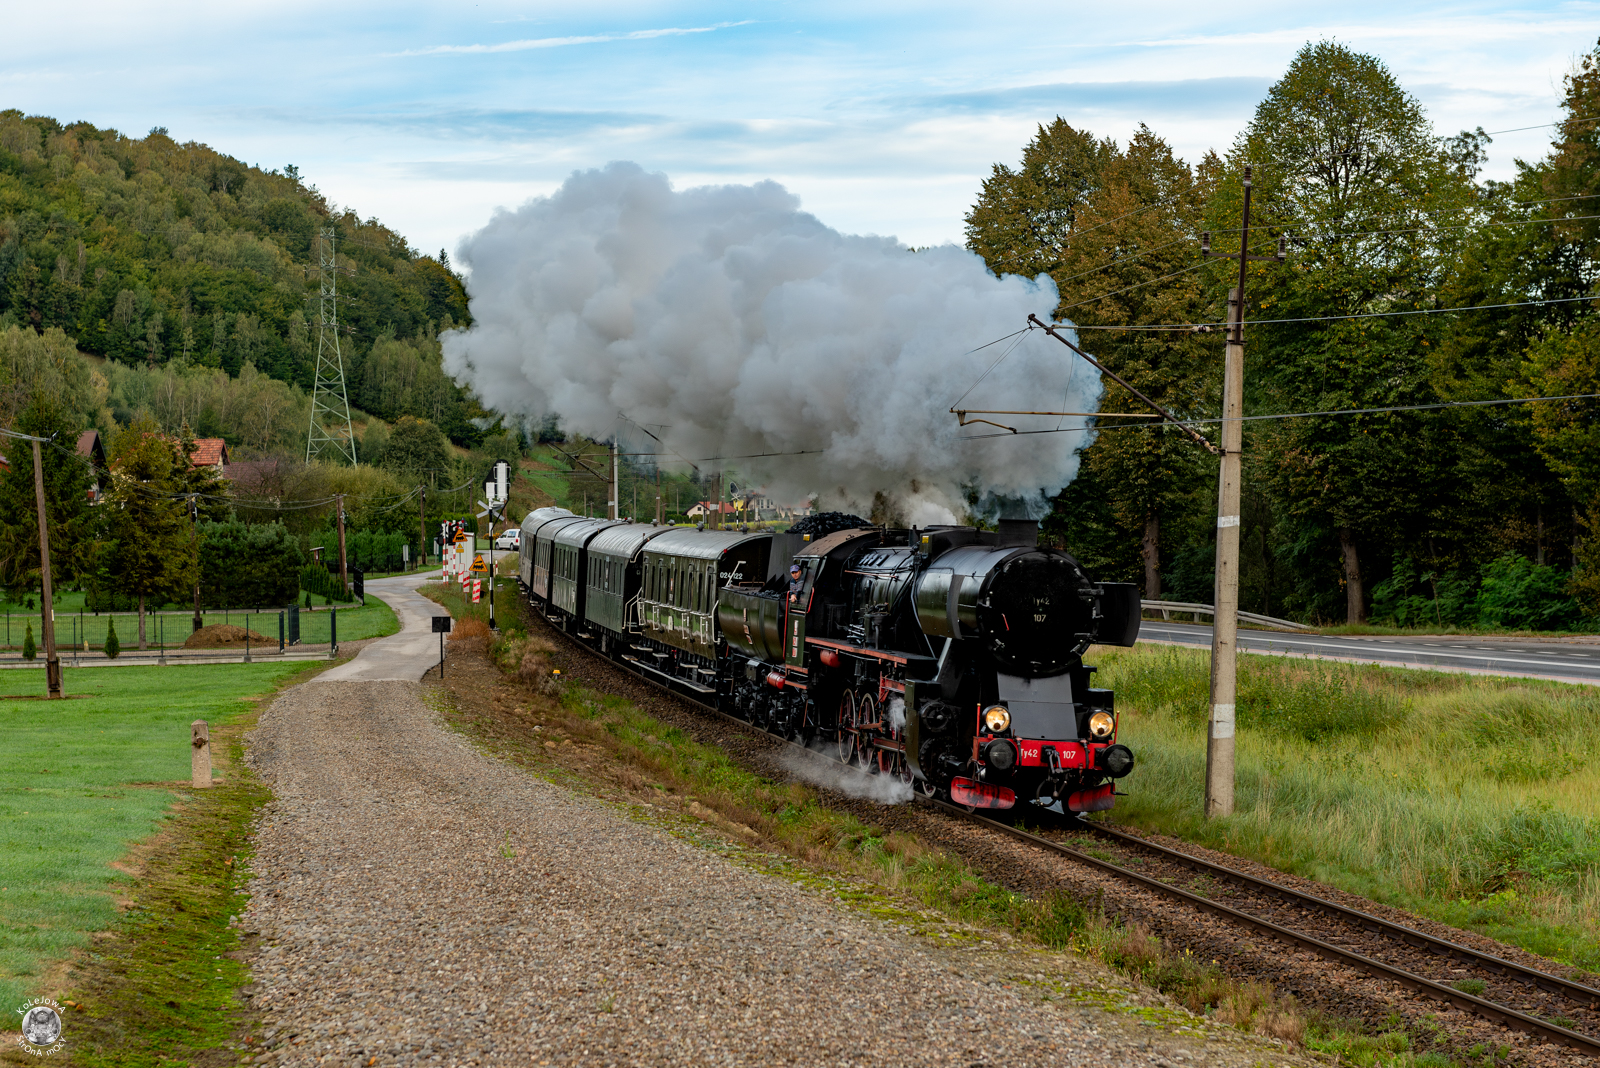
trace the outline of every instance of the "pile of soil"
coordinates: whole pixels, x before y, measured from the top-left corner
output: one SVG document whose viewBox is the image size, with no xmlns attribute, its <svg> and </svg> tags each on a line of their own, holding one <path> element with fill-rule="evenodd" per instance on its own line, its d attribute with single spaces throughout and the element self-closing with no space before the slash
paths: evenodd
<svg viewBox="0 0 1600 1068">
<path fill-rule="evenodd" d="M 270 639 L 259 633 L 238 626 L 225 624 L 212 624 L 192 633 L 184 642 L 184 648 L 211 648 L 237 646 L 242 647 L 246 642 L 247 635 L 250 644 L 254 645 L 276 644 L 276 639 Z"/>
</svg>

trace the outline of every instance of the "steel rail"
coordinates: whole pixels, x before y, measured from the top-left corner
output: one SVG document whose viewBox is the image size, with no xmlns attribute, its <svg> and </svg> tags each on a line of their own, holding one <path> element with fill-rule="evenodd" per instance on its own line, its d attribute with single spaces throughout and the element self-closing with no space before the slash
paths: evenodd
<svg viewBox="0 0 1600 1068">
<path fill-rule="evenodd" d="M 1060 854 L 1194 907 L 1371 975 L 1398 983 L 1434 1000 L 1480 1015 L 1505 1027 L 1584 1052 L 1590 1056 L 1600 1056 L 1600 1040 L 1432 981 L 1416 974 L 1326 942 L 1186 891 L 1167 883 L 1002 822 L 985 817 L 952 804 L 930 799 L 927 804 L 1026 842 Z"/>
<path fill-rule="evenodd" d="M 1154 843 L 1105 825 L 1083 820 L 1078 825 L 1092 832 L 1152 852 L 1192 870 L 1220 878 L 1278 898 L 1309 906 L 1357 924 L 1370 933 L 1381 935 L 1444 957 L 1471 963 L 1497 974 L 1504 975 L 1524 985 L 1561 995 L 1592 1010 L 1600 1010 L 1600 990 L 1513 962 L 1498 956 L 1471 948 L 1315 895 L 1264 879 Z"/>
<path fill-rule="evenodd" d="M 1379 978 L 1388 979 L 1431 998 L 1478 1015 L 1512 1029 L 1600 1058 L 1600 1040 L 1472 995 L 1221 904 L 1035 834 L 926 795 L 913 787 L 913 798 L 936 809 L 1068 857 L 1194 907 L 1200 911 L 1220 916 Z M 575 646 L 653 686 L 693 704 L 734 725 L 776 740 L 808 756 L 832 765 L 837 761 L 706 703 L 703 698 L 650 677 L 591 648 L 545 618 L 545 622 Z M 1257 880 L 1263 886 L 1283 894 L 1298 895 L 1298 891 Z M 1218 866 L 1218 870 L 1248 880 L 1253 878 Z M 1537 971 L 1537 976 L 1559 983 L 1567 982 Z M 1205 864 L 1184 854 L 1174 854 L 1184 860 Z M 1135 839 L 1131 840 L 1148 848 L 1161 849 Z M 1586 986 L 1569 984 L 1594 995 Z M 1509 962 L 1502 962 L 1508 968 L 1521 969 Z M 1304 894 L 1309 902 L 1323 902 Z M 1483 958 L 1502 961 L 1484 953 Z"/>
</svg>

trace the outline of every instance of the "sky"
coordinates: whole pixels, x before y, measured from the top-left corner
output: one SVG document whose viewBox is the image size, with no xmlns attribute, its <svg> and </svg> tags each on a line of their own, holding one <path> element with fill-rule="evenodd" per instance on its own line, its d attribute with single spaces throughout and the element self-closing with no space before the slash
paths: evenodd
<svg viewBox="0 0 1600 1068">
<path fill-rule="evenodd" d="M 1493 133 L 1557 119 L 1563 77 L 1600 36 L 1600 2 L 1501 4 L 1450 3 L 1305 5 L 1257 2 L 1205 5 L 1190 2 L 786 3 L 305 3 L 298 0 L 169 0 L 160 4 L 82 0 L 69 5 L 18 5 L 7 12 L 8 41 L 0 68 L 0 106 L 142 134 L 155 125 L 266 168 L 293 164 L 332 201 L 393 226 L 421 250 L 449 249 L 504 209 L 553 191 L 571 172 L 625 159 L 668 175 L 676 187 L 776 179 L 824 222 L 845 232 L 892 235 L 913 246 L 963 241 L 963 219 L 994 162 L 1015 162 L 1039 124 L 1056 117 L 1123 143 L 1142 121 L 1192 162 L 1209 149 L 1226 151 L 1268 89 L 1304 43 L 1327 38 L 1380 57 L 1426 109 L 1440 135 L 1480 126 Z M 1550 129 L 1496 133 L 1486 175 L 1508 178 L 1518 159 L 1545 155 Z"/>
</svg>

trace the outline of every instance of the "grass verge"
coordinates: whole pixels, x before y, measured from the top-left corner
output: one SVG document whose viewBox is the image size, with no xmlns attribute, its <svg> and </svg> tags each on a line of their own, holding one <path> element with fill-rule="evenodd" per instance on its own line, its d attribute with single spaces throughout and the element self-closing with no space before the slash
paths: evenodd
<svg viewBox="0 0 1600 1068">
<path fill-rule="evenodd" d="M 1557 683 L 1241 655 L 1235 816 L 1207 821 L 1202 810 L 1209 662 L 1204 652 L 1165 647 L 1094 650 L 1102 684 L 1115 689 L 1122 717 L 1120 735 L 1140 760 L 1116 819 L 1218 848 L 1496 938 L 1586 971 L 1600 971 L 1600 763 L 1600 690 Z"/>
</svg>

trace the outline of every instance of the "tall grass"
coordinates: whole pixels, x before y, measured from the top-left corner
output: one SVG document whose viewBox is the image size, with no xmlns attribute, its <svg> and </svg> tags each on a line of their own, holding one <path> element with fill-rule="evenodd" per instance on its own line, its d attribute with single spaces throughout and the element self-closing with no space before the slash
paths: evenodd
<svg viewBox="0 0 1600 1068">
<path fill-rule="evenodd" d="M 1208 656 L 1175 648 L 1095 651 L 1103 685 L 1114 687 L 1122 716 L 1121 739 L 1135 750 L 1139 762 L 1116 812 L 1117 819 L 1184 837 L 1498 937 L 1586 969 L 1600 970 L 1600 722 L 1600 691 L 1568 685 L 1242 655 L 1238 715 L 1236 815 L 1205 821 L 1202 806 L 1208 696 Z"/>
</svg>

